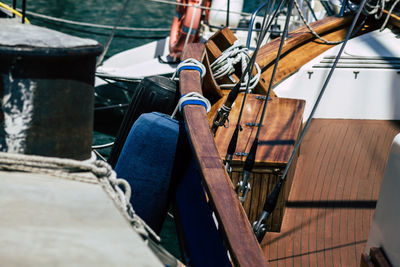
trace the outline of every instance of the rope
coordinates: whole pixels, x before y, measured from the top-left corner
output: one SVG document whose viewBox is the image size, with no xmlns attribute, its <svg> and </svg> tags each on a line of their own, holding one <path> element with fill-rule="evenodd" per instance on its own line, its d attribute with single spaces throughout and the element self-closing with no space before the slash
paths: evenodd
<svg viewBox="0 0 400 267">
<path fill-rule="evenodd" d="M 93 144 L 92 149 L 101 149 L 111 147 L 114 145 L 114 142 L 109 142 L 111 143 L 108 143 L 100 145 L 94 145 Z"/>
<path fill-rule="evenodd" d="M 339 41 L 329 41 L 322 37 L 312 29 L 312 28 L 309 24 L 304 17 L 300 8 L 296 0 L 294 2 L 294 3 L 297 10 L 302 21 L 311 33 L 313 35 L 320 40 L 326 44 L 330 44 L 332 45 L 339 44 L 343 42 L 343 40 Z"/>
<path fill-rule="evenodd" d="M 52 21 L 68 24 L 80 26 L 81 26 L 104 29 L 114 29 L 114 26 L 100 24 L 96 24 L 76 21 L 58 18 L 53 17 L 33 12 L 29 11 L 26 11 L 27 14 L 33 17 L 36 17 Z M 170 31 L 170 28 L 153 28 L 133 27 L 129 27 L 120 26 L 116 27 L 117 30 L 126 31 L 132 31 L 159 32 Z"/>
<path fill-rule="evenodd" d="M 195 59 L 191 58 L 188 58 L 183 61 L 177 66 L 176 70 L 173 75 L 171 79 L 172 80 L 179 80 L 178 76 L 179 78 L 180 71 L 185 69 L 188 70 L 195 70 L 199 71 L 202 78 L 205 76 L 206 70 L 205 66 L 199 61 Z"/>
<path fill-rule="evenodd" d="M 186 49 L 186 47 L 189 41 L 189 39 L 191 35 L 193 27 L 194 21 L 198 7 L 200 7 L 200 1 L 199 3 L 195 5 L 193 14 L 192 15 L 190 25 L 187 36 L 186 37 L 185 41 L 184 46 L 181 53 L 183 54 Z M 174 59 L 173 61 L 176 61 L 176 55 Z M 201 12 L 201 8 L 199 11 Z"/>
<path fill-rule="evenodd" d="M 211 104 L 209 100 L 200 94 L 196 92 L 192 92 L 182 96 L 181 97 L 179 101 L 171 116 L 171 118 L 174 118 L 178 110 L 181 112 L 183 107 L 186 105 L 202 105 L 205 109 L 207 113 L 209 112 L 211 108 Z"/>
<path fill-rule="evenodd" d="M 5 4 L 2 2 L 0 2 L 0 7 L 1 7 L 7 10 L 21 18 L 24 16 L 19 12 L 6 4 Z M 26 23 L 30 24 L 30 21 L 25 17 L 23 18 Z"/>
<path fill-rule="evenodd" d="M 216 59 L 211 65 L 211 69 L 213 73 L 214 79 L 219 79 L 227 75 L 230 75 L 236 71 L 234 66 L 240 62 L 241 64 L 241 69 L 242 73 L 245 73 L 246 67 L 250 60 L 249 52 L 248 48 L 244 47 L 239 40 L 236 40 L 233 45 L 224 51 L 221 56 Z M 248 88 L 251 91 L 256 86 L 259 81 L 261 73 L 261 69 L 257 63 L 255 63 L 257 74 L 250 79 L 250 84 Z M 245 90 L 248 82 L 249 76 L 247 72 L 244 77 L 243 81 L 240 85 L 240 90 Z M 220 87 L 223 88 L 233 88 L 236 84 L 221 84 Z"/>
<path fill-rule="evenodd" d="M 380 31 L 383 31 L 387 24 L 395 7 L 400 1 L 400 0 L 395 0 L 397 1 L 393 4 L 386 17 L 385 20 L 380 29 Z"/>
<path fill-rule="evenodd" d="M 0 169 L 15 171 L 22 171 L 31 173 L 46 174 L 65 179 L 93 184 L 100 184 L 122 213 L 135 229 L 143 238 L 147 238 L 149 234 L 157 240 L 161 240 L 155 233 L 140 217 L 136 215 L 130 203 L 131 191 L 129 183 L 123 179 L 117 178 L 116 173 L 108 163 L 100 160 L 96 160 L 96 156 L 93 153 L 90 159 L 82 161 L 68 159 L 29 155 L 0 152 Z M 88 172 L 95 175 L 87 175 Z"/>
<path fill-rule="evenodd" d="M 385 2 L 389 2 L 391 0 L 378 0 L 375 5 L 372 5 L 368 3 L 366 3 L 362 11 L 363 14 L 368 16 L 371 15 L 375 15 L 376 20 L 377 19 L 380 19 L 383 13 L 384 12 L 382 12 L 385 6 Z M 369 7 L 372 10 L 368 10 Z"/>
</svg>

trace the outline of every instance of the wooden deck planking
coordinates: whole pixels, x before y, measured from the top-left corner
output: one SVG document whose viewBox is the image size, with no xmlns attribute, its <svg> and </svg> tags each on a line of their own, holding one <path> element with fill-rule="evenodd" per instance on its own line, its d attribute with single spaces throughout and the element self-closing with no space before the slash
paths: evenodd
<svg viewBox="0 0 400 267">
<path fill-rule="evenodd" d="M 295 175 L 280 233 L 268 233 L 262 242 L 262 246 L 271 266 L 359 266 L 361 255 L 367 240 L 375 206 L 384 172 L 388 154 L 393 138 L 400 130 L 400 123 L 391 121 L 353 120 L 338 120 L 316 119 L 312 123 L 302 145 Z"/>
</svg>

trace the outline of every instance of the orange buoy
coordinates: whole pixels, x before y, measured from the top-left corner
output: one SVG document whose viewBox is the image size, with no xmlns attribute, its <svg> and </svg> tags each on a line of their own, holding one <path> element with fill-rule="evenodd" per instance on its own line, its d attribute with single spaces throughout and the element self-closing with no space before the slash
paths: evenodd
<svg viewBox="0 0 400 267">
<path fill-rule="evenodd" d="M 175 59 L 179 59 L 182 53 L 186 43 L 191 43 L 199 41 L 199 33 L 200 23 L 202 15 L 202 8 L 194 6 L 202 4 L 202 0 L 177 0 L 176 14 L 174 17 L 171 29 L 170 35 L 169 46 L 170 56 Z M 187 4 L 191 6 L 183 6 L 179 4 Z"/>
</svg>

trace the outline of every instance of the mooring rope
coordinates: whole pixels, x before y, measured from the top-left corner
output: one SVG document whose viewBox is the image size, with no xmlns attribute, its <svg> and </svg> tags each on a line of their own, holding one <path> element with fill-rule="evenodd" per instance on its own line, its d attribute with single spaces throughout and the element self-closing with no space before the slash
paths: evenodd
<svg viewBox="0 0 400 267">
<path fill-rule="evenodd" d="M 26 11 L 26 14 L 31 15 L 29 16 L 40 18 L 51 21 L 80 26 L 96 28 L 103 29 L 113 30 L 115 26 L 101 24 L 97 24 L 85 22 L 76 21 L 65 19 L 58 18 L 41 14 L 29 11 Z M 137 27 L 133 27 L 117 26 L 116 29 L 120 31 L 133 31 L 154 32 L 166 32 L 170 31 L 170 27 L 162 28 L 151 28 Z"/>
<path fill-rule="evenodd" d="M 158 236 L 135 212 L 130 202 L 131 190 L 129 183 L 125 180 L 117 177 L 115 172 L 109 164 L 100 160 L 96 160 L 96 157 L 93 153 L 90 159 L 82 161 L 77 160 L 51 157 L 0 152 L 0 169 L 12 171 L 21 171 L 31 173 L 52 175 L 54 177 L 81 182 L 101 185 L 105 191 L 114 202 L 118 208 L 133 227 L 143 238 L 148 238 L 150 235 L 158 241 L 161 239 Z M 89 172 L 94 175 L 88 175 Z"/>
<path fill-rule="evenodd" d="M 239 40 L 236 40 L 233 45 L 224 51 L 221 56 L 216 59 L 211 65 L 211 69 L 213 73 L 214 78 L 217 79 L 224 77 L 231 74 L 235 72 L 235 68 L 234 66 L 240 62 L 241 64 L 241 70 L 244 75 L 243 81 L 240 85 L 240 90 L 246 90 L 247 84 L 248 84 L 249 76 L 247 72 L 245 72 L 246 68 L 249 63 L 250 59 L 249 50 L 241 44 Z M 251 78 L 249 83 L 248 90 L 253 90 L 258 83 L 261 75 L 261 70 L 258 64 L 254 62 L 257 72 L 258 73 Z M 222 88 L 233 88 L 236 84 L 220 84 L 219 86 Z"/>
</svg>

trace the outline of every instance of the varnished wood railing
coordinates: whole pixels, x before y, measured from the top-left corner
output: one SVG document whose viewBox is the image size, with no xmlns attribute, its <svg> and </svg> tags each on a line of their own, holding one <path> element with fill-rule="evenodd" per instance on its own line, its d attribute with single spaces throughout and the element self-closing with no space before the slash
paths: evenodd
<svg viewBox="0 0 400 267">
<path fill-rule="evenodd" d="M 219 222 L 219 226 L 222 232 L 226 246 L 230 253 L 234 265 L 239 266 L 267 266 L 264 255 L 253 233 L 252 228 L 242 207 L 235 193 L 229 177 L 224 168 L 215 144 L 214 139 L 210 131 L 207 116 L 204 107 L 197 105 L 186 105 L 183 109 L 183 114 L 187 131 L 198 166 L 212 207 Z M 181 94 L 186 94 L 192 92 L 202 93 L 201 84 L 201 80 L 199 72 L 195 70 L 182 70 L 180 76 L 180 90 Z M 204 44 L 189 44 L 185 52 L 183 58 L 194 58 L 201 61 L 205 55 Z"/>
<path fill-rule="evenodd" d="M 277 84 L 285 78 L 296 71 L 302 66 L 334 45 L 325 44 L 321 41 L 316 39 L 314 35 L 308 30 L 306 26 L 303 26 L 289 33 L 282 50 L 282 54 L 274 80 L 273 85 Z M 332 41 L 339 41 L 343 40 L 347 32 L 348 27 L 352 21 L 352 17 L 328 17 L 310 24 L 315 32 L 327 40 Z M 280 37 L 263 46 L 258 53 L 256 61 L 262 70 L 260 82 L 255 91 L 258 93 L 265 94 L 264 88 L 269 84 L 274 62 L 276 57 L 280 41 Z"/>
</svg>

